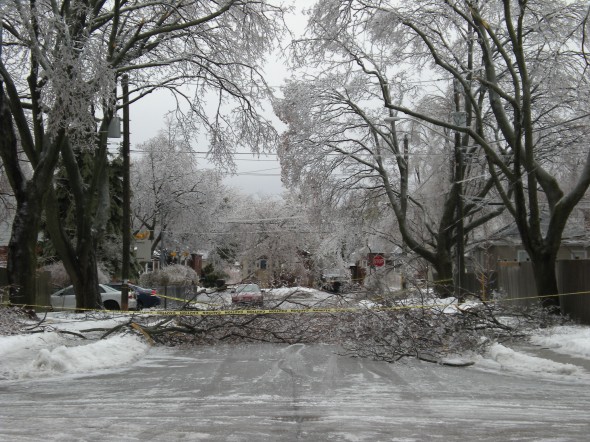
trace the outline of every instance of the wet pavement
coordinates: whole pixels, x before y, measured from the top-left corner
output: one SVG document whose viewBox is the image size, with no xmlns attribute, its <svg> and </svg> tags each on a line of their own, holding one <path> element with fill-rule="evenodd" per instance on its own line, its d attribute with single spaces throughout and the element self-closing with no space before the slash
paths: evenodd
<svg viewBox="0 0 590 442">
<path fill-rule="evenodd" d="M 154 348 L 146 358 L 126 369 L 81 376 L 65 376 L 42 380 L 0 381 L 0 440 L 13 441 L 318 441 L 427 441 L 588 441 L 590 424 L 587 413 L 590 408 L 590 383 L 585 379 L 557 379 L 483 371 L 476 368 L 452 368 L 411 360 L 397 365 L 337 355 L 337 347 L 325 345 L 251 344 L 247 345 L 170 349 Z"/>
</svg>

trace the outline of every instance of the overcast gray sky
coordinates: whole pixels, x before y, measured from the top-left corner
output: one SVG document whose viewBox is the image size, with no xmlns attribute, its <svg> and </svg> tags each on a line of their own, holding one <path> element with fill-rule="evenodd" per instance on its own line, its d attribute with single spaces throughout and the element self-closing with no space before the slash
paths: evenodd
<svg viewBox="0 0 590 442">
<path fill-rule="evenodd" d="M 245 193 L 265 195 L 263 194 L 279 195 L 284 191 L 280 177 L 280 167 L 275 154 L 257 156 L 245 151 L 234 156 L 238 168 L 237 175 L 226 178 L 225 183 Z M 153 137 L 165 127 L 165 117 L 166 113 L 176 108 L 176 103 L 168 92 L 152 93 L 130 108 L 131 128 L 131 149 Z M 269 85 L 278 89 L 288 74 L 285 61 L 279 53 L 273 57 L 271 56 L 265 69 L 266 78 Z M 304 30 L 305 20 L 301 13 L 302 9 L 310 7 L 316 0 L 292 0 L 288 3 L 295 4 L 296 10 L 288 21 L 294 32 L 300 33 Z M 198 154 L 198 160 L 201 167 L 206 168 L 212 167 L 205 161 L 204 155 Z M 195 146 L 197 151 L 208 151 L 208 146 Z M 282 124 L 275 118 L 278 127 Z"/>
</svg>

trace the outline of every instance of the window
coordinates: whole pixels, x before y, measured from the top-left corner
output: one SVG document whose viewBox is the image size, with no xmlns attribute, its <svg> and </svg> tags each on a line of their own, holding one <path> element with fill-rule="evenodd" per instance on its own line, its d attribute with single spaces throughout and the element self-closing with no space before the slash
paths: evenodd
<svg viewBox="0 0 590 442">
<path fill-rule="evenodd" d="M 267 260 L 265 259 L 261 259 L 258 261 L 258 265 L 257 267 L 262 270 L 268 269 L 267 268 Z"/>
</svg>

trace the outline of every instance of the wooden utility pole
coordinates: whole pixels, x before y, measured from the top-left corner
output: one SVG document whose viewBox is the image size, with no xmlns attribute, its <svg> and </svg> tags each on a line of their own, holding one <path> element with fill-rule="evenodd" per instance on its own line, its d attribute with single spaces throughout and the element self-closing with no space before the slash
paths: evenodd
<svg viewBox="0 0 590 442">
<path fill-rule="evenodd" d="M 128 283 L 130 264 L 130 237 L 131 233 L 130 216 L 130 137 L 129 98 L 128 75 L 124 74 L 122 78 L 123 110 L 123 141 L 122 146 L 123 168 L 123 210 L 122 233 L 123 252 L 122 257 L 122 285 L 121 294 L 122 292 L 121 306 L 122 310 L 128 310 L 128 300 L 129 288 Z"/>
<path fill-rule="evenodd" d="M 465 272 L 464 255 L 464 223 L 463 219 L 464 215 L 463 204 L 463 159 L 462 150 L 461 133 L 457 130 L 455 133 L 455 144 L 454 148 L 455 160 L 455 183 L 457 195 L 456 218 L 456 238 L 457 272 L 455 292 L 456 299 L 463 300 L 463 277 Z M 459 126 L 464 124 L 460 107 L 460 95 L 459 86 L 455 80 L 454 85 L 455 121 L 455 125 Z"/>
</svg>

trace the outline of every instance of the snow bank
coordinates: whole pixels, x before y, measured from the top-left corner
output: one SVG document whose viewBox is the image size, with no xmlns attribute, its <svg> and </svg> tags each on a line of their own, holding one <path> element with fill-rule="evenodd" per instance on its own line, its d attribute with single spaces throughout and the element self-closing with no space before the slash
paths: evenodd
<svg viewBox="0 0 590 442">
<path fill-rule="evenodd" d="M 292 295 L 296 293 L 307 294 L 322 294 L 326 293 L 312 288 L 303 287 L 297 286 L 299 287 L 292 287 L 274 288 L 269 290 L 270 293 L 277 296 L 285 296 Z"/>
<path fill-rule="evenodd" d="M 112 328 L 122 323 L 129 321 L 129 314 L 125 313 L 117 314 L 107 314 L 104 318 L 88 317 L 88 315 L 82 313 L 62 312 L 52 312 L 47 314 L 46 319 L 43 324 L 47 326 L 48 325 L 56 329 L 74 332 L 79 332 L 83 330 L 94 328 L 95 329 L 107 329 Z"/>
<path fill-rule="evenodd" d="M 38 378 L 63 374 L 79 374 L 104 369 L 123 367 L 136 361 L 147 353 L 149 346 L 134 335 L 120 335 L 97 341 L 81 341 L 72 339 L 54 332 L 36 334 L 0 337 L 0 379 Z"/>
<path fill-rule="evenodd" d="M 56 333 L 44 333 L 42 334 L 19 335 L 5 336 L 0 336 L 0 363 L 3 367 L 7 361 L 7 360 L 17 358 L 22 356 L 24 350 L 32 351 L 36 351 L 46 347 L 58 345 L 63 343 L 64 339 Z"/>
<path fill-rule="evenodd" d="M 515 351 L 497 343 L 490 346 L 486 355 L 476 363 L 481 367 L 494 368 L 507 371 L 525 374 L 529 374 L 534 373 L 538 374 L 561 375 L 582 375 L 585 370 L 573 364 L 561 363 L 529 355 Z"/>
<path fill-rule="evenodd" d="M 554 351 L 560 353 L 583 358 L 590 359 L 590 328 L 581 326 L 561 326 L 557 327 L 553 327 L 531 337 L 530 339 L 531 343 L 550 348 Z"/>
<path fill-rule="evenodd" d="M 116 367 L 129 364 L 135 361 L 146 353 L 148 346 L 136 337 L 131 335 L 115 336 L 111 338 L 91 343 L 87 345 L 72 347 L 60 346 L 52 350 L 42 349 L 33 363 L 33 367 L 42 371 L 77 373 L 99 369 Z"/>
</svg>

